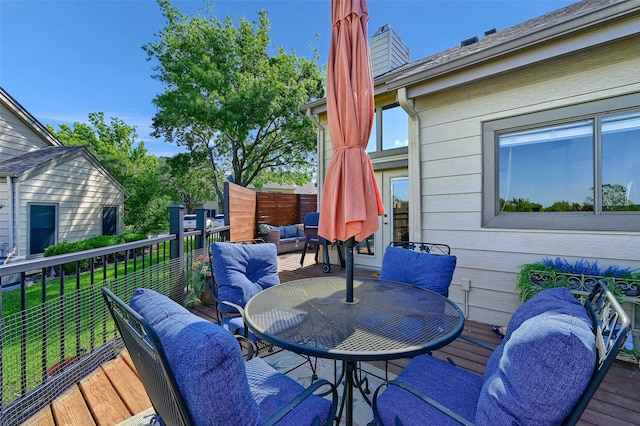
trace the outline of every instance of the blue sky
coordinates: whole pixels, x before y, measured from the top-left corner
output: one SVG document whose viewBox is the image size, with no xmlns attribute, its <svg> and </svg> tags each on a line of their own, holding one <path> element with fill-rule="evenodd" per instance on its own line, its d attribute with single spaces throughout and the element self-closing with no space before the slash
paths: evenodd
<svg viewBox="0 0 640 426">
<path fill-rule="evenodd" d="M 180 149 L 174 145 L 150 137 L 152 118 L 156 111 L 151 101 L 164 87 L 151 77 L 153 63 L 147 61 L 141 46 L 155 40 L 155 35 L 166 25 L 157 2 L 150 0 L 0 0 L 0 85 L 43 124 L 57 125 L 62 123 L 87 122 L 90 112 L 104 112 L 108 121 L 113 116 L 137 128 L 138 139 L 144 142 L 149 152 L 159 156 L 176 154 Z M 412 61 L 458 45 L 461 41 L 493 28 L 500 30 L 573 3 L 573 1 L 523 0 L 472 1 L 387 0 L 369 0 L 369 30 L 370 36 L 382 25 L 389 24 L 409 48 Z M 294 50 L 298 56 L 310 56 L 309 43 L 317 47 L 321 56 L 321 65 L 327 62 L 330 31 L 330 0 L 218 0 L 213 7 L 218 18 L 243 16 L 252 21 L 257 19 L 257 10 L 267 9 L 271 23 L 271 39 L 274 45 Z M 173 1 L 182 12 L 189 13 L 203 7 L 206 3 L 199 1 Z"/>
</svg>

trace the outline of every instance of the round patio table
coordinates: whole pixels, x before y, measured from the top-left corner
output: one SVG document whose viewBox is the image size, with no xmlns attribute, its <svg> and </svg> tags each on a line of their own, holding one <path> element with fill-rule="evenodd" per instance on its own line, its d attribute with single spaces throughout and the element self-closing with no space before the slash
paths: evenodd
<svg viewBox="0 0 640 426">
<path fill-rule="evenodd" d="M 262 291 L 249 300 L 245 308 L 245 319 L 250 329 L 258 336 L 277 346 L 300 354 L 343 361 L 346 374 L 343 399 L 346 403 L 346 424 L 352 424 L 354 375 L 357 361 L 389 360 L 415 356 L 443 347 L 458 337 L 463 330 L 464 316 L 459 307 L 448 299 L 434 292 L 402 283 L 372 279 L 354 279 L 354 303 L 345 302 L 345 278 L 336 276 L 302 279 L 281 284 Z"/>
</svg>

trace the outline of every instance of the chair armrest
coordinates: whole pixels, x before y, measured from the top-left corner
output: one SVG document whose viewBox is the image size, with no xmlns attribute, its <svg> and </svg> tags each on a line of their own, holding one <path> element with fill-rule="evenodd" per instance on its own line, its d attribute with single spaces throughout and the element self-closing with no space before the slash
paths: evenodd
<svg viewBox="0 0 640 426">
<path fill-rule="evenodd" d="M 329 386 L 330 390 L 317 394 L 320 396 L 324 396 L 330 393 L 332 394 L 332 402 L 328 418 L 321 424 L 332 425 L 336 415 L 338 400 L 338 394 L 335 386 L 326 380 L 320 379 L 307 388 L 299 394 L 285 406 L 283 407 L 262 425 L 265 426 L 270 426 L 276 424 L 297 406 L 323 386 Z"/>
<path fill-rule="evenodd" d="M 271 229 L 264 237 L 264 241 L 267 243 L 272 243 L 277 245 L 275 246 L 279 246 L 280 238 L 280 230 L 278 229 Z"/>
<path fill-rule="evenodd" d="M 474 423 L 471 422 L 462 417 L 458 414 L 429 397 L 417 389 L 405 383 L 394 380 L 384 383 L 376 389 L 373 398 L 372 407 L 374 415 L 374 419 L 377 425 L 383 425 L 378 412 L 377 401 L 379 391 L 384 387 L 391 386 L 395 386 L 405 390 L 406 391 L 447 415 L 459 423 L 466 426 L 474 426 Z M 401 425 L 401 423 L 397 417 L 396 420 L 396 425 Z"/>
<path fill-rule="evenodd" d="M 257 352 L 257 348 L 256 348 L 254 343 L 250 341 L 247 337 L 239 335 L 234 335 L 240 346 L 243 353 L 243 357 L 245 360 L 245 362 L 251 360 Z M 246 355 L 245 352 L 245 347 L 246 349 Z"/>
<path fill-rule="evenodd" d="M 482 347 L 489 350 L 493 351 L 497 348 L 493 346 L 473 338 L 467 337 L 469 336 L 460 335 L 459 338 L 468 342 Z"/>
</svg>

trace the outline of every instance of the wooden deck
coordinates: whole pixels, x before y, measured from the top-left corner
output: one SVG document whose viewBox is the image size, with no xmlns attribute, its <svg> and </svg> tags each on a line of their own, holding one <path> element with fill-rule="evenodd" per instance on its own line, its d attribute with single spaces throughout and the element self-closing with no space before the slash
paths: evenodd
<svg viewBox="0 0 640 426">
<path fill-rule="evenodd" d="M 138 413 L 150 408 L 151 404 L 128 355 L 125 351 L 122 356 L 105 364 L 24 424 L 28 425 L 57 426 L 95 425 L 106 426 L 115 425 Z M 579 423 L 585 426 L 617 426 L 640 425 L 640 371 L 638 365 L 617 361 L 610 370 L 588 406 Z M 433 353 L 443 360 L 450 356 L 459 366 L 481 374 L 491 352 L 459 339 L 444 348 Z M 279 256 L 279 268 L 282 281 L 323 275 L 320 265 L 315 265 L 311 254 L 306 256 L 304 268 L 299 265 L 300 253 L 291 253 Z M 467 320 L 463 334 L 496 346 L 501 340 L 490 329 L 490 325 Z M 215 311 L 209 306 L 201 306 L 193 311 L 201 317 L 211 320 L 215 319 Z M 390 364 L 389 370 L 397 375 L 409 360 L 398 360 Z M 372 276 L 372 271 L 357 270 L 355 276 Z M 344 275 L 344 271 L 333 265 L 331 274 Z"/>
</svg>

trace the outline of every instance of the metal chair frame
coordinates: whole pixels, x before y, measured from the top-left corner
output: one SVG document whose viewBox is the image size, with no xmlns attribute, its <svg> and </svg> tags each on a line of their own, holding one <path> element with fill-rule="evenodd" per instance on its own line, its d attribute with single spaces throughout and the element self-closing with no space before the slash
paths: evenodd
<svg viewBox="0 0 640 426">
<path fill-rule="evenodd" d="M 631 327 L 631 321 L 613 294 L 603 282 L 599 281 L 585 300 L 583 304 L 592 320 L 597 354 L 597 359 L 593 374 L 588 384 L 570 413 L 563 421 L 563 425 L 573 426 L 578 422 L 585 409 L 614 361 L 628 334 Z M 410 385 L 397 381 L 389 381 L 382 385 L 375 391 L 372 405 L 376 424 L 382 425 L 377 408 L 377 399 L 379 391 L 383 388 L 389 386 L 394 386 L 402 388 L 414 395 L 426 403 L 444 413 L 461 424 L 469 426 L 473 424 Z"/>
<path fill-rule="evenodd" d="M 102 293 L 106 304 L 114 320 L 141 380 L 156 412 L 162 420 L 161 424 L 174 425 L 193 426 L 194 422 L 186 402 L 182 396 L 159 338 L 154 328 L 142 317 L 107 288 L 103 286 Z M 334 385 L 325 380 L 317 380 L 266 421 L 264 425 L 273 425 L 283 418 L 303 401 L 324 386 L 330 387 L 330 391 L 324 391 L 317 395 L 324 396 L 332 393 L 332 403 L 329 417 L 334 419 L 337 408 L 337 392 Z M 236 336 L 242 347 L 245 360 L 250 360 L 253 356 L 252 345 L 244 346 L 248 341 L 241 336 Z M 313 424 L 320 426 L 320 421 Z"/>
<path fill-rule="evenodd" d="M 400 247 L 424 253 L 439 255 L 450 255 L 451 250 L 449 245 L 444 244 L 440 243 L 420 242 L 404 241 L 393 241 L 388 245 L 396 247 Z"/>
</svg>

